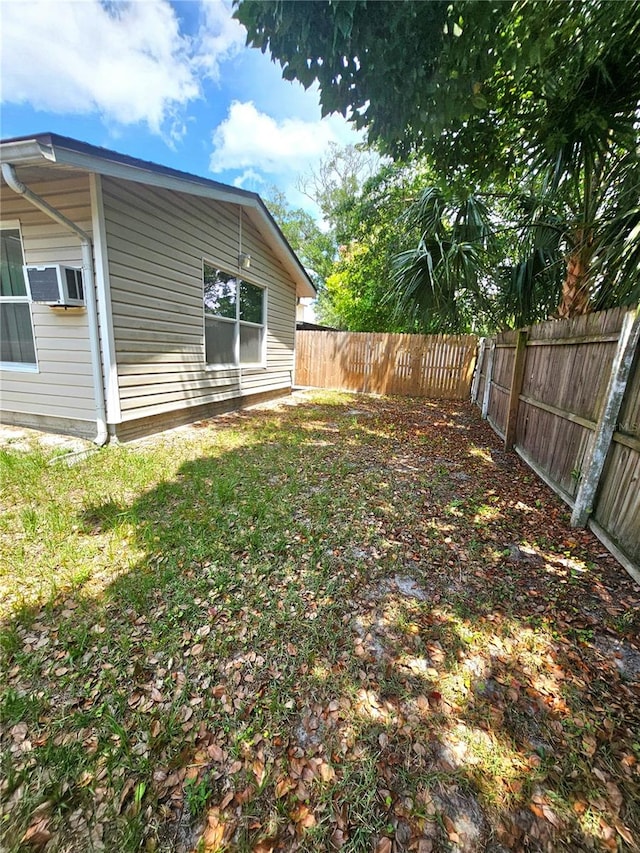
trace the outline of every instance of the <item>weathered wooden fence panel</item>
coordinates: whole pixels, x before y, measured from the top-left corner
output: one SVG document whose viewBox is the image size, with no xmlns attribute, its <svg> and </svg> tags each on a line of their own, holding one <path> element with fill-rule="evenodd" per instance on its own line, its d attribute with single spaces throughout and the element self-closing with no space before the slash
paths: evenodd
<svg viewBox="0 0 640 853">
<path fill-rule="evenodd" d="M 505 332 L 485 342 L 479 379 L 474 384 L 474 400 L 481 409 L 487 398 L 487 354 L 493 344 L 495 352 L 488 393 L 487 416 L 495 431 L 504 439 L 509 411 L 515 412 L 514 447 L 524 460 L 572 506 L 589 468 L 594 437 L 612 390 L 610 381 L 624 324 L 635 330 L 631 337 L 636 354 L 628 376 L 621 409 L 590 509 L 590 525 L 603 541 L 633 573 L 640 564 L 640 357 L 637 352 L 638 318 L 623 308 L 587 315 L 569 321 L 550 321 L 527 328 L 522 381 L 519 389 L 512 389 L 517 332 Z"/>
<path fill-rule="evenodd" d="M 640 566 L 640 349 L 638 347 L 619 416 L 616 430 L 600 483 L 600 489 L 594 512 L 594 520 L 617 542 L 624 543 L 625 550 L 636 565 Z"/>
<path fill-rule="evenodd" d="M 301 386 L 330 388 L 360 392 L 407 396 L 420 396 L 444 399 L 469 399 L 477 347 L 477 338 L 473 335 L 436 335 L 430 336 L 403 334 L 359 333 L 303 330 L 296 333 L 296 384 Z"/>
<path fill-rule="evenodd" d="M 489 404 L 487 416 L 495 431 L 504 438 L 507 418 L 511 380 L 513 369 L 516 336 L 516 332 L 510 331 L 501 334 L 496 338 L 492 374 L 489 392 Z"/>
</svg>

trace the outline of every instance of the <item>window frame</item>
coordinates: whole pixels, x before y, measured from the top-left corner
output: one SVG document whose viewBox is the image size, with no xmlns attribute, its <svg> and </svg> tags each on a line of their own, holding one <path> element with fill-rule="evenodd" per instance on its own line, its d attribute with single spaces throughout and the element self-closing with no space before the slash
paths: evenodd
<svg viewBox="0 0 640 853">
<path fill-rule="evenodd" d="M 210 371 L 267 369 L 267 297 L 268 289 L 266 285 L 259 283 L 244 275 L 232 271 L 223 265 L 214 262 L 203 256 L 202 263 L 203 347 L 203 357 L 206 371 Z M 233 278 L 236 282 L 235 319 L 209 313 L 205 310 L 204 299 L 204 287 L 205 265 L 211 267 Z M 234 328 L 233 342 L 234 362 L 220 363 L 211 363 L 207 362 L 206 341 L 206 326 L 208 317 L 216 322 L 233 324 Z M 240 319 L 240 284 L 243 282 L 259 289 L 262 293 L 262 323 L 256 323 Z M 240 362 L 240 327 L 256 328 L 261 330 L 261 337 L 260 348 L 261 360 L 256 362 Z"/>
<path fill-rule="evenodd" d="M 12 362 L 0 361 L 0 370 L 27 373 L 39 373 L 39 366 L 33 317 L 31 293 L 28 280 L 24 271 L 26 262 L 21 224 L 19 220 L 0 220 L 0 231 L 17 231 L 19 235 L 20 245 L 22 256 L 22 272 L 24 280 L 25 290 L 25 296 L 3 296 L 0 292 L 0 305 L 9 304 L 27 304 L 29 308 L 29 316 L 35 362 Z"/>
</svg>

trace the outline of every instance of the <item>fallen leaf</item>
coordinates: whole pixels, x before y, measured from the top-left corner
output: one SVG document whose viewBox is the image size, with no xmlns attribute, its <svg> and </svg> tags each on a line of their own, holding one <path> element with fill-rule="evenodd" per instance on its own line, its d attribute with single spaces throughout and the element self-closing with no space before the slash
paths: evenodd
<svg viewBox="0 0 640 853">
<path fill-rule="evenodd" d="M 347 838 L 343 830 L 339 829 L 335 829 L 330 838 L 330 843 L 333 848 L 338 849 L 342 848 L 346 842 Z"/>
<path fill-rule="evenodd" d="M 276 798 L 281 798 L 285 796 L 292 790 L 296 787 L 296 782 L 288 776 L 283 778 L 279 779 L 275 786 L 275 794 Z"/>
<path fill-rule="evenodd" d="M 207 753 L 211 759 L 216 762 L 221 763 L 225 760 L 225 754 L 222 748 L 217 744 L 212 744 L 207 747 Z"/>
<path fill-rule="evenodd" d="M 264 780 L 265 776 L 265 766 L 263 762 L 259 760 L 255 760 L 252 765 L 252 771 L 259 785 L 261 785 Z"/>
<path fill-rule="evenodd" d="M 221 819 L 219 810 L 215 808 L 209 810 L 207 817 L 207 825 L 204 831 L 201 839 L 204 846 L 204 850 L 213 852 L 219 850 L 224 839 L 225 825 Z"/>
<path fill-rule="evenodd" d="M 232 801 L 234 799 L 235 793 L 234 791 L 229 791 L 223 798 L 219 806 L 220 810 L 224 810 Z"/>
<path fill-rule="evenodd" d="M 291 814 L 291 818 L 295 823 L 298 834 L 305 830 L 315 826 L 316 822 L 315 816 L 308 806 L 301 802 L 293 811 Z"/>
<path fill-rule="evenodd" d="M 550 823 L 556 828 L 560 828 L 560 822 L 557 816 L 549 806 L 545 804 L 542 807 L 542 811 L 544 816 L 546 820 Z"/>
<path fill-rule="evenodd" d="M 613 782 L 607 781 L 606 786 L 610 801 L 614 808 L 616 815 L 619 811 L 623 802 L 623 797 L 618 787 Z"/>
<path fill-rule="evenodd" d="M 237 805 L 242 805 L 248 802 L 252 798 L 255 789 L 252 785 L 247 785 L 242 791 L 235 793 L 234 800 Z"/>
<path fill-rule="evenodd" d="M 10 731 L 10 734 L 12 738 L 16 743 L 20 743 L 26 739 L 28 731 L 28 727 L 26 723 L 22 722 L 13 726 Z"/>
<path fill-rule="evenodd" d="M 36 849 L 42 849 L 47 845 L 53 834 L 47 829 L 47 819 L 42 819 L 28 828 L 21 839 L 21 843 L 27 844 Z"/>
<path fill-rule="evenodd" d="M 628 827 L 619 821 L 615 821 L 614 824 L 615 828 L 618 833 L 629 846 L 631 848 L 635 847 L 635 843 L 632 835 Z"/>
<path fill-rule="evenodd" d="M 125 802 L 130 794 L 133 790 L 135 786 L 135 783 L 133 779 L 129 778 L 125 783 L 122 789 L 119 800 L 119 806 L 118 813 L 122 812 Z"/>
</svg>

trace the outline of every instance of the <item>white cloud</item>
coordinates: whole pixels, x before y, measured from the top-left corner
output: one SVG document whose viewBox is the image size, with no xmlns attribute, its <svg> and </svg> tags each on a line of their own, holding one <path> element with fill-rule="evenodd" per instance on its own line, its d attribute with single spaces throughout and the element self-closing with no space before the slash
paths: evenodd
<svg viewBox="0 0 640 853">
<path fill-rule="evenodd" d="M 217 82 L 220 78 L 220 63 L 233 57 L 245 45 L 246 37 L 246 31 L 232 16 L 231 3 L 226 0 L 201 0 L 201 16 L 202 20 L 196 41 L 197 48 L 195 59 L 195 65 L 204 74 Z"/>
<path fill-rule="evenodd" d="M 212 139 L 214 148 L 210 160 L 210 170 L 214 173 L 237 169 L 252 169 L 271 174 L 281 174 L 289 172 L 301 172 L 323 155 L 331 141 L 340 142 L 331 120 L 306 121 L 292 118 L 277 121 L 270 116 L 259 111 L 252 102 L 233 101 L 227 117 L 215 130 Z"/>
<path fill-rule="evenodd" d="M 246 169 L 241 176 L 234 178 L 233 185 L 238 188 L 242 188 L 248 182 L 256 184 L 265 184 L 265 179 L 253 169 Z"/>
<path fill-rule="evenodd" d="M 167 0 L 101 3 L 97 0 L 79 2 L 40 0 L 4 0 L 1 5 L 2 27 L 2 101 L 16 104 L 27 103 L 36 109 L 62 113 L 86 114 L 99 113 L 104 119 L 122 124 L 146 123 L 153 132 L 160 132 L 166 122 L 170 123 L 169 137 L 179 135 L 182 122 L 176 119 L 180 108 L 201 94 L 199 74 L 218 79 L 220 62 L 239 50 L 243 40 L 242 28 L 231 20 L 228 5 L 218 0 L 209 0 L 202 5 L 201 24 L 197 36 L 191 38 L 181 32 L 178 18 Z"/>
</svg>

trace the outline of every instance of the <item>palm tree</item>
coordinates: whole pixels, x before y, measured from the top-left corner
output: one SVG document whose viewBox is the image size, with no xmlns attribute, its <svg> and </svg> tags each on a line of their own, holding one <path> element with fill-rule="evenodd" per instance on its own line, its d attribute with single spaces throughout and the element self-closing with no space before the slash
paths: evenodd
<svg viewBox="0 0 640 853">
<path fill-rule="evenodd" d="M 488 208 L 481 199 L 473 195 L 447 194 L 442 188 L 431 186 L 423 190 L 416 201 L 409 206 L 403 218 L 406 232 L 419 234 L 416 247 L 401 252 L 394 260 L 394 276 L 387 300 L 397 314 L 411 318 L 416 329 L 425 332 L 459 332 L 486 322 L 493 314 L 492 298 L 483 272 L 489 265 L 486 260 L 491 248 L 493 231 Z"/>
<path fill-rule="evenodd" d="M 536 37 L 544 46 L 544 61 L 537 60 L 519 76 L 512 71 L 507 51 L 486 86 L 491 109 L 467 121 L 454 132 L 444 134 L 433 149 L 448 178 L 467 174 L 476 181 L 484 162 L 491 173 L 480 177 L 481 193 L 468 198 L 495 199 L 491 216 L 483 205 L 482 227 L 470 228 L 466 241 L 458 231 L 459 216 L 442 200 L 456 201 L 448 187 L 438 195 L 429 189 L 413 207 L 406 219 L 419 227 L 420 239 L 417 247 L 399 257 L 394 291 L 404 293 L 405 311 L 416 298 L 415 311 L 441 312 L 444 325 L 455 326 L 462 320 L 456 301 L 469 299 L 478 316 L 492 316 L 497 324 L 521 325 L 552 316 L 567 317 L 640 300 L 640 159 L 638 149 L 640 118 L 640 20 L 635 2 L 586 2 L 528 4 L 524 1 L 501 7 L 504 29 L 514 28 L 505 44 L 526 44 Z M 493 191 L 497 174 L 502 182 L 497 193 Z M 508 161 L 508 168 L 500 169 L 500 157 Z M 505 256 L 495 259 L 501 245 Z M 489 144 L 490 156 L 486 158 L 484 144 Z"/>
<path fill-rule="evenodd" d="M 633 302 L 639 297 L 638 270 L 639 175 L 638 130 L 640 119 L 640 20 L 635 2 L 570 4 L 573 31 L 567 42 L 559 41 L 555 52 L 550 56 L 547 73 L 539 73 L 540 104 L 533 109 L 530 122 L 524 124 L 529 138 L 525 166 L 541 188 L 541 205 L 557 212 L 554 234 L 557 239 L 554 255 L 561 251 L 565 269 L 557 316 L 569 317 L 600 308 Z M 545 224 L 544 218 L 529 223 L 533 228 Z M 552 10 L 562 17 L 563 3 Z"/>
</svg>

